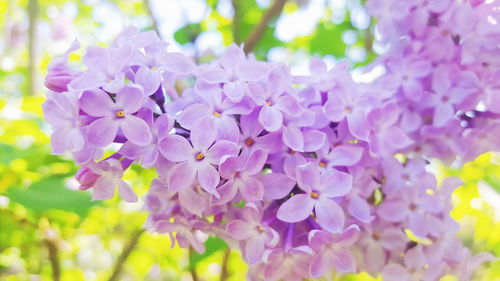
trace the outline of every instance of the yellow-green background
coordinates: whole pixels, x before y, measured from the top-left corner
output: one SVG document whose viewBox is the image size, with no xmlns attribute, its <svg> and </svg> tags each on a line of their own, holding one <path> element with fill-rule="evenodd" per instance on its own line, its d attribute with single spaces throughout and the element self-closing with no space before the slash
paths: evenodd
<svg viewBox="0 0 500 281">
<path fill-rule="evenodd" d="M 177 247 L 171 248 L 168 236 L 146 233 L 141 230 L 147 214 L 141 208 L 141 203 L 125 204 L 116 198 L 106 202 L 91 202 L 89 193 L 76 190 L 77 185 L 72 176 L 77 169 L 68 156 L 52 156 L 50 150 L 49 141 L 50 127 L 43 120 L 40 106 L 44 99 L 43 77 L 51 57 L 62 53 L 76 36 L 84 46 L 91 44 L 107 45 L 122 27 L 131 23 L 141 29 L 158 29 L 164 39 L 171 41 L 173 50 L 182 50 L 191 55 L 198 61 L 206 61 L 217 55 L 232 41 L 244 42 L 255 24 L 259 22 L 269 3 L 265 0 L 218 1 L 108 0 L 67 1 L 63 0 L 0 0 L 0 258 L 0 280 L 112 280 L 113 272 L 120 272 L 114 280 L 191 280 L 193 271 L 199 280 L 244 280 L 247 268 L 237 251 L 230 251 L 218 239 L 210 239 L 207 244 L 208 254 L 198 255 Z M 370 27 L 358 29 L 359 25 L 352 23 L 351 16 L 362 11 L 359 1 L 310 1 L 300 0 L 286 3 L 282 16 L 287 26 L 278 33 L 275 28 L 282 23 L 272 21 L 254 50 L 257 58 L 286 62 L 299 71 L 304 69 L 309 55 L 325 56 L 329 60 L 347 57 L 358 66 L 366 64 L 376 56 L 371 47 L 374 20 L 369 19 Z M 439 168 L 439 176 L 452 175 L 460 176 L 466 183 L 453 194 L 455 208 L 451 215 L 461 224 L 460 238 L 475 252 L 489 251 L 500 257 L 500 155 L 487 154 L 459 169 Z M 144 195 L 155 172 L 133 167 L 124 176 L 139 194 Z M 500 261 L 480 267 L 474 280 L 500 281 Z M 309 30 L 296 32 L 304 17 L 314 23 Z M 365 274 L 345 276 L 342 280 L 374 280 Z M 71 56 L 71 61 L 77 63 L 84 51 L 80 50 Z M 238 20 L 233 23 L 231 16 L 233 5 L 237 7 Z M 54 265 L 61 270 L 54 272 Z"/>
</svg>

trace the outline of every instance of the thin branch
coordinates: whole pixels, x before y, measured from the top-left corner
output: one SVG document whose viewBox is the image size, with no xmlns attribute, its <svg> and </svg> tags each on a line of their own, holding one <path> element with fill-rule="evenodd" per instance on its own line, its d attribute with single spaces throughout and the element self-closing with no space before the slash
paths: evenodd
<svg viewBox="0 0 500 281">
<path fill-rule="evenodd" d="M 247 39 L 244 46 L 244 51 L 246 54 L 250 53 L 262 37 L 267 27 L 271 21 L 276 17 L 280 15 L 282 11 L 287 0 L 275 0 L 270 8 L 266 12 L 263 16 L 260 22 L 256 25 Z"/>
<path fill-rule="evenodd" d="M 29 55 L 28 70 L 28 95 L 36 95 L 37 75 L 37 50 L 36 46 L 37 38 L 37 24 L 39 11 L 39 7 L 38 0 L 29 0 L 27 9 L 28 9 L 29 22 L 28 37 L 28 51 Z"/>
<path fill-rule="evenodd" d="M 240 44 L 241 42 L 240 26 L 241 20 L 241 14 L 240 1 L 242 0 L 232 0 L 232 4 L 234 13 L 233 12 L 232 31 L 233 40 L 236 44 Z"/>
<path fill-rule="evenodd" d="M 143 0 L 143 3 L 146 8 L 146 10 L 151 20 L 153 29 L 157 33 L 160 38 L 162 38 L 162 36 L 159 29 L 159 25 L 157 20 L 153 12 L 152 6 L 151 4 L 151 0 Z"/>
<path fill-rule="evenodd" d="M 222 263 L 222 268 L 221 272 L 220 281 L 226 281 L 230 276 L 228 268 L 228 264 L 231 251 L 232 250 L 228 247 L 226 247 L 225 251 L 224 251 Z"/>
<path fill-rule="evenodd" d="M 44 242 L 48 250 L 49 256 L 49 260 L 51 265 L 52 271 L 52 280 L 56 281 L 60 281 L 61 271 L 60 264 L 58 254 L 58 248 L 54 240 L 53 240 L 49 238 L 45 238 Z"/>
<path fill-rule="evenodd" d="M 199 281 L 196 271 L 196 267 L 190 264 L 189 265 L 189 270 L 193 281 Z M 190 258 L 193 253 L 193 249 L 190 245 L 188 255 Z"/>
<path fill-rule="evenodd" d="M 144 228 L 139 230 L 135 231 L 130 240 L 122 252 L 117 261 L 113 270 L 113 272 L 108 281 L 114 281 L 119 280 L 120 275 L 123 269 L 123 267 L 126 261 L 133 250 L 137 245 L 140 237 L 145 232 Z"/>
</svg>

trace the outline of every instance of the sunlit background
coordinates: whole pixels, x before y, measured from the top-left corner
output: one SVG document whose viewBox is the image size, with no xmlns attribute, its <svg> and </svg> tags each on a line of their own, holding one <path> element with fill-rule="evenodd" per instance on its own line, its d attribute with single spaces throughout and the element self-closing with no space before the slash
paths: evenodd
<svg viewBox="0 0 500 281">
<path fill-rule="evenodd" d="M 77 185 L 72 177 L 77 169 L 69 156 L 51 156 L 49 144 L 49 128 L 42 118 L 40 106 L 44 99 L 43 77 L 52 56 L 62 54 L 76 37 L 84 47 L 69 58 L 77 64 L 88 45 L 107 45 L 124 26 L 133 25 L 140 29 L 154 29 L 170 44 L 169 49 L 185 52 L 198 62 L 207 62 L 220 55 L 231 42 L 244 43 L 273 2 L 268 0 L 209 0 L 93 0 L 77 1 L 55 0 L 0 0 L 0 189 L 0 280 L 244 280 L 247 268 L 237 251 L 230 251 L 222 240 L 211 238 L 206 241 L 207 252 L 201 255 L 176 247 L 171 248 L 168 236 L 146 233 L 141 229 L 147 214 L 141 210 L 143 203 L 125 204 L 116 198 L 106 202 L 92 202 L 87 192 L 75 190 Z M 286 2 L 281 15 L 270 23 L 252 51 L 258 59 L 282 62 L 291 65 L 295 74 L 306 73 L 309 56 L 321 56 L 331 64 L 340 59 L 349 59 L 353 64 L 357 74 L 384 49 L 374 44 L 376 19 L 371 19 L 360 0 L 296 0 Z M 500 257 L 500 155 L 487 154 L 459 169 L 444 168 L 436 164 L 435 169 L 441 178 L 447 175 L 458 175 L 467 182 L 454 193 L 453 200 L 456 206 L 452 214 L 461 224 L 460 237 L 474 252 L 489 251 Z M 139 194 L 144 194 L 155 172 L 132 167 L 125 176 Z M 474 280 L 500 281 L 500 261 L 481 267 Z M 344 276 L 338 280 L 377 280 L 364 274 Z M 446 281 L 456 280 L 445 276 Z"/>
</svg>

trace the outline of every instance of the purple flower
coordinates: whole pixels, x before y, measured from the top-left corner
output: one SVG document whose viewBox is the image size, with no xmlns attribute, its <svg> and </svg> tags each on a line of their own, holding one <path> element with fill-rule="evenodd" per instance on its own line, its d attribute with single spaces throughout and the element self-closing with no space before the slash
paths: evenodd
<svg viewBox="0 0 500 281">
<path fill-rule="evenodd" d="M 283 122 L 283 113 L 289 114 L 291 116 L 299 116 L 302 112 L 302 108 L 295 97 L 286 93 L 289 86 L 290 77 L 283 66 L 279 66 L 274 68 L 268 76 L 265 89 L 261 84 L 255 82 L 249 84 L 249 88 L 250 94 L 256 105 L 261 106 L 261 109 L 259 115 L 259 120 L 262 125 L 267 131 L 272 132 L 279 130 Z"/>
<path fill-rule="evenodd" d="M 75 40 L 70 47 L 64 54 L 63 56 L 55 58 L 52 60 L 48 67 L 48 73 L 45 79 L 45 86 L 49 89 L 55 92 L 60 92 L 60 93 L 68 91 L 68 84 L 76 78 L 82 72 L 74 70 L 67 65 L 68 59 L 68 55 L 80 47 L 79 41 Z"/>
<path fill-rule="evenodd" d="M 324 229 L 334 233 L 338 233 L 342 231 L 344 226 L 344 214 L 342 208 L 335 202 L 331 199 L 346 195 L 350 190 L 352 186 L 352 177 L 348 174 L 337 171 L 333 171 L 325 175 L 321 175 L 316 165 L 310 163 L 297 167 L 297 181 L 299 188 L 306 192 L 305 194 L 298 194 L 293 196 L 279 207 L 277 218 L 286 222 L 298 222 L 303 220 L 310 216 L 312 211 L 315 210 L 316 219 L 319 225 Z"/>
<path fill-rule="evenodd" d="M 178 119 L 181 126 L 187 129 L 191 129 L 200 119 L 207 118 L 212 121 L 217 129 L 217 139 L 228 140 L 234 142 L 238 142 L 239 132 L 239 128 L 237 123 L 234 118 L 236 114 L 241 115 L 245 115 L 252 111 L 253 105 L 248 98 L 237 103 L 233 103 L 228 99 L 223 99 L 221 90 L 216 87 L 210 86 L 213 90 L 201 92 L 199 95 L 203 101 L 200 103 L 195 103 L 184 109 Z"/>
<path fill-rule="evenodd" d="M 356 266 L 354 257 L 347 248 L 355 243 L 359 234 L 360 228 L 356 225 L 351 225 L 338 235 L 333 235 L 327 231 L 319 230 L 314 230 L 309 233 L 309 245 L 317 254 L 312 258 L 310 268 L 311 276 L 315 278 L 321 278 L 326 272 L 326 271 L 333 267 L 340 272 L 344 273 L 355 272 Z"/>
<path fill-rule="evenodd" d="M 253 205 L 248 205 L 242 209 L 242 219 L 233 220 L 227 224 L 226 228 L 228 233 L 237 240 L 244 241 L 245 245 L 244 252 L 246 261 L 247 260 L 251 265 L 261 260 L 265 250 L 266 246 L 271 247 L 275 247 L 278 242 L 279 236 L 276 231 L 262 222 L 262 216 L 257 207 Z"/>
<path fill-rule="evenodd" d="M 258 81 L 264 78 L 269 71 L 269 69 L 267 65 L 263 63 L 246 59 L 242 48 L 232 43 L 221 58 L 218 65 L 214 64 L 201 66 L 198 71 L 198 77 L 207 83 L 212 84 L 223 84 L 223 91 L 229 100 L 236 102 L 241 101 L 247 93 L 247 82 L 252 81 Z"/>
<path fill-rule="evenodd" d="M 168 182 L 170 190 L 177 191 L 191 186 L 196 178 L 203 189 L 214 196 L 219 197 L 219 195 L 215 188 L 220 183 L 220 176 L 214 165 L 219 165 L 227 158 L 238 154 L 239 148 L 235 143 L 225 140 L 214 142 L 216 137 L 216 130 L 213 122 L 205 118 L 201 120 L 191 131 L 191 145 L 186 138 L 176 135 L 169 135 L 160 140 L 159 147 L 160 151 L 164 157 L 173 162 L 177 163 L 170 171 L 168 177 Z"/>
<path fill-rule="evenodd" d="M 395 84 L 399 87 L 401 87 L 406 97 L 411 100 L 417 102 L 420 100 L 423 94 L 423 87 L 420 79 L 426 76 L 430 73 L 431 67 L 430 62 L 423 60 L 419 60 L 413 59 L 413 60 L 397 58 L 391 58 L 387 63 L 388 68 L 393 76 L 391 78 Z"/>
<path fill-rule="evenodd" d="M 49 123 L 53 126 L 53 132 L 51 136 L 51 143 L 54 154 L 61 154 L 68 150 L 74 152 L 81 151 L 85 145 L 85 138 L 81 128 L 82 124 L 79 112 L 78 100 L 75 95 L 54 92 L 54 93 L 49 94 L 47 99 L 42 106 L 45 117 Z"/>
<path fill-rule="evenodd" d="M 363 140 L 367 140 L 368 136 L 368 128 L 366 120 L 366 113 L 372 106 L 372 102 L 370 97 L 364 96 L 355 88 L 355 85 L 349 84 L 343 84 L 343 87 L 337 90 L 328 92 L 328 99 L 323 108 L 323 112 L 326 118 L 334 122 L 339 122 L 345 119 L 347 120 L 349 131 L 356 137 Z"/>
<path fill-rule="evenodd" d="M 90 182 L 92 186 L 84 186 L 85 189 L 92 188 L 93 193 L 92 200 L 106 200 L 112 198 L 115 192 L 116 186 L 123 200 L 130 202 L 136 202 L 138 198 L 136 194 L 132 191 L 130 185 L 121 179 L 123 175 L 123 167 L 119 160 L 111 158 L 98 163 L 91 162 L 87 165 L 88 169 L 86 173 L 94 174 L 93 176 L 89 175 L 85 178 L 91 178 Z M 87 184 L 89 183 L 87 179 Z"/>
<path fill-rule="evenodd" d="M 220 186 L 218 190 L 220 196 L 219 200 L 213 200 L 212 204 L 225 204 L 234 198 L 238 190 L 239 190 L 244 200 L 247 202 L 262 200 L 264 195 L 264 185 L 254 176 L 261 171 L 267 160 L 267 152 L 261 149 L 252 151 L 248 156 L 231 157 L 227 159 L 221 164 L 219 169 L 221 177 L 227 179 L 226 183 Z"/>
<path fill-rule="evenodd" d="M 134 115 L 143 106 L 144 98 L 140 86 L 126 86 L 116 94 L 116 102 L 114 102 L 108 94 L 101 90 L 85 91 L 80 99 L 80 105 L 82 110 L 89 115 L 98 118 L 90 124 L 87 134 L 89 143 L 98 147 L 103 147 L 112 143 L 120 129 L 124 136 L 131 142 L 138 145 L 146 145 L 150 143 L 151 139 L 151 132 L 146 122 Z"/>
</svg>

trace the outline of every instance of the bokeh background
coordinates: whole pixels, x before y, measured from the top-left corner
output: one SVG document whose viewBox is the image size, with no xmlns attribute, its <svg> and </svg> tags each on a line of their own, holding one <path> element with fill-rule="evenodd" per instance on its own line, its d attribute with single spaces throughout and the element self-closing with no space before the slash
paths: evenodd
<svg viewBox="0 0 500 281">
<path fill-rule="evenodd" d="M 198 62 L 207 62 L 220 55 L 231 42 L 252 44 L 256 58 L 290 64 L 294 73 L 307 72 L 308 58 L 312 55 L 323 57 L 330 65 L 341 59 L 349 59 L 353 64 L 356 79 L 367 79 L 359 71 L 383 50 L 374 44 L 376 19 L 371 18 L 359 0 L 277 0 L 207 0 L 87 0 L 77 1 L 55 0 L 0 0 L 0 248 L 0 280 L 152 280 L 245 280 L 247 267 L 237 251 L 231 251 L 221 239 L 209 238 L 206 243 L 207 253 L 201 254 L 171 246 L 168 236 L 143 232 L 142 228 L 146 215 L 142 210 L 142 203 L 126 204 L 116 198 L 106 202 L 93 202 L 89 193 L 77 190 L 77 183 L 72 177 L 77 169 L 68 155 L 58 156 L 51 155 L 49 141 L 50 129 L 43 119 L 40 106 L 44 99 L 43 77 L 52 56 L 62 54 L 76 37 L 84 47 L 69 57 L 77 65 L 87 45 L 108 45 L 123 27 L 133 25 L 142 30 L 154 29 L 170 44 L 169 49 L 185 52 Z M 440 178 L 450 175 L 460 176 L 466 183 L 453 194 L 455 208 L 451 214 L 461 225 L 460 237 L 474 252 L 489 251 L 500 257 L 500 155 L 489 153 L 460 168 L 444 168 L 437 162 L 432 166 Z M 124 175 L 140 195 L 145 193 L 154 173 L 135 166 Z M 500 281 L 500 261 L 480 267 L 474 280 Z M 271 19 L 256 41 L 250 43 L 249 38 L 265 16 Z M 341 280 L 379 280 L 363 273 L 337 278 Z M 447 275 L 442 281 L 457 280 Z M 268 9 L 276 4 L 278 9 Z"/>
</svg>

